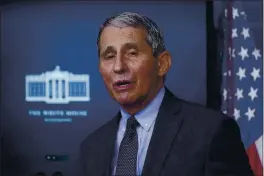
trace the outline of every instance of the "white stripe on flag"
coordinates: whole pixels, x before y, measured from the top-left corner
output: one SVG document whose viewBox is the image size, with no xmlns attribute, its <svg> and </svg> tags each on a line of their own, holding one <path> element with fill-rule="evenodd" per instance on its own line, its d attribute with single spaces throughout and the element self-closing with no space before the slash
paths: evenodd
<svg viewBox="0 0 264 176">
<path fill-rule="evenodd" d="M 260 160 L 263 167 L 263 135 L 259 137 L 256 141 L 256 143 L 255 141 L 257 151 L 260 158 Z"/>
</svg>

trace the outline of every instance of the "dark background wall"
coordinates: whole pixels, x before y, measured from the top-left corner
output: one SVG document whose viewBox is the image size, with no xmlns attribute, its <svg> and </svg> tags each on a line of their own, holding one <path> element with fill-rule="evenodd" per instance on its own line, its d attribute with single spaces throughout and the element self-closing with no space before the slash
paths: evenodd
<svg viewBox="0 0 264 176">
<path fill-rule="evenodd" d="M 173 64 L 168 76 L 166 84 L 177 96 L 187 100 L 204 104 L 216 109 L 220 108 L 220 72 L 217 45 L 219 32 L 218 19 L 222 16 L 223 3 L 219 1 L 212 2 L 188 3 L 178 2 L 156 3 L 103 3 L 73 2 L 9 3 L 5 1 L 7 5 L 1 6 L 1 46 L 0 50 L 1 82 L 1 112 L 0 116 L 1 138 L 1 157 L 3 176 L 25 176 L 38 171 L 44 171 L 50 174 L 59 169 L 67 176 L 78 175 L 78 160 L 79 144 L 87 135 L 113 117 L 118 110 L 118 106 L 109 96 L 105 89 L 97 68 L 98 61 L 95 44 L 98 28 L 107 16 L 124 11 L 132 11 L 147 15 L 155 20 L 164 32 L 166 45 L 173 57 Z M 29 74 L 38 74 L 55 69 L 55 65 L 60 65 L 61 69 L 77 74 L 90 74 L 90 87 L 91 101 L 87 102 L 71 103 L 64 105 L 52 105 L 41 102 L 37 103 L 30 103 L 25 101 L 25 76 Z M 249 24 L 254 35 L 255 44 L 262 52 L 262 34 L 261 1 L 241 1 L 241 5 L 246 13 Z M 70 118 L 73 122 L 63 123 L 44 123 L 45 116 L 33 116 L 29 114 L 29 110 L 60 110 L 64 111 L 68 110 L 83 111 L 87 112 L 87 116 L 59 116 L 58 118 Z M 69 157 L 63 161 L 52 162 L 45 159 L 46 154 L 62 155 Z"/>
<path fill-rule="evenodd" d="M 107 16 L 124 11 L 132 11 L 147 15 L 155 20 L 164 33 L 166 45 L 173 57 L 173 64 L 168 76 L 166 84 L 178 96 L 190 101 L 206 104 L 206 18 L 205 3 L 145 3 L 110 3 L 66 2 L 46 3 L 23 3 L 4 6 L 1 11 L 1 124 L 2 129 L 5 170 L 8 176 L 12 176 L 11 169 L 14 175 L 23 176 L 41 170 L 51 173 L 57 170 L 61 170 L 68 176 L 78 175 L 77 169 L 79 146 L 80 142 L 90 133 L 115 115 L 119 106 L 111 99 L 106 91 L 101 78 L 97 69 L 98 61 L 96 49 L 96 40 L 98 28 Z M 90 74 L 90 87 L 91 101 L 73 103 L 52 105 L 41 102 L 25 102 L 25 76 L 31 74 L 40 74 L 54 69 L 57 64 L 64 70 L 77 74 Z M 88 116 L 60 116 L 56 118 L 72 118 L 72 123 L 44 123 L 45 116 L 33 116 L 29 114 L 29 110 L 60 110 L 64 111 L 71 110 L 86 111 Z M 64 155 L 68 156 L 68 160 L 57 162 L 52 162 L 45 159 L 46 154 Z"/>
</svg>

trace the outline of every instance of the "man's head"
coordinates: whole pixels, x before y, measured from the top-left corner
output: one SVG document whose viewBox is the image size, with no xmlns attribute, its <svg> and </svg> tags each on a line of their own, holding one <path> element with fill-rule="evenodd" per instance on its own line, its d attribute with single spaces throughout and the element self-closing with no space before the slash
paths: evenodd
<svg viewBox="0 0 264 176">
<path fill-rule="evenodd" d="M 99 64 L 99 69 L 108 90 L 112 97 L 124 108 L 131 113 L 134 113 L 143 108 L 154 98 L 158 91 L 163 85 L 165 76 L 171 65 L 171 57 L 168 51 L 166 51 L 163 37 L 161 32 L 157 25 L 149 18 L 135 13 L 126 12 L 109 18 L 104 22 L 100 29 L 97 42 L 98 54 L 100 59 Z"/>
</svg>

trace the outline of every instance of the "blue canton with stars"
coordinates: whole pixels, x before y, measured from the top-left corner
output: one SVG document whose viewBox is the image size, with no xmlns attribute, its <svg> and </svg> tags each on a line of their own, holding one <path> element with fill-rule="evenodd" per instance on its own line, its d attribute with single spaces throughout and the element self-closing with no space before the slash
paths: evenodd
<svg viewBox="0 0 264 176">
<path fill-rule="evenodd" d="M 263 72 L 263 59 L 259 49 L 256 46 L 254 42 L 254 37 L 247 20 L 247 16 L 243 9 L 234 3 L 229 12 L 226 8 L 225 13 L 225 18 L 223 18 L 224 36 L 225 40 L 224 45 L 222 68 L 223 73 L 222 86 L 222 111 L 227 114 L 230 107 L 230 101 L 232 104 L 232 109 L 228 115 L 232 116 L 239 123 L 242 139 L 246 149 L 257 140 L 263 134 L 263 82 L 262 78 Z M 231 15 L 231 23 L 226 16 Z M 231 63 L 228 64 L 230 58 Z"/>
</svg>

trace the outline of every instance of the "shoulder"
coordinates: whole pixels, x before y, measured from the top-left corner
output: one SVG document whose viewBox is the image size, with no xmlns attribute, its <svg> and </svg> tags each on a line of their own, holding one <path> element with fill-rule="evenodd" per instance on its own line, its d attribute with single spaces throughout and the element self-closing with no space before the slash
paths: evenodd
<svg viewBox="0 0 264 176">
<path fill-rule="evenodd" d="M 184 100 L 179 98 L 173 94 L 170 90 L 166 89 L 166 93 L 164 97 L 164 101 L 163 105 L 165 106 L 166 111 L 171 111 L 177 112 L 177 116 L 181 117 L 183 121 L 182 122 L 184 131 L 188 132 L 189 133 L 197 133 L 197 135 L 200 135 L 205 136 L 210 138 L 211 137 L 220 129 L 218 128 L 222 128 L 226 126 L 226 124 L 231 124 L 231 126 L 235 129 L 239 128 L 238 127 L 236 121 L 232 118 L 223 113 L 219 110 L 211 109 L 204 105 Z"/>
<path fill-rule="evenodd" d="M 170 90 L 166 89 L 166 93 L 164 97 L 164 105 L 165 103 L 169 110 L 169 108 L 176 108 L 180 109 L 180 113 L 184 118 L 185 121 L 191 121 L 199 124 L 196 125 L 201 125 L 216 124 L 220 123 L 221 121 L 225 121 L 225 120 L 230 118 L 219 110 L 211 109 L 204 105 L 198 103 L 192 102 L 179 98 L 173 94 Z M 175 104 L 175 106 L 171 106 L 171 104 Z"/>
<path fill-rule="evenodd" d="M 253 175 L 251 170 L 246 152 L 241 138 L 240 129 L 238 123 L 232 118 L 223 113 L 219 110 L 215 110 L 199 104 L 186 101 L 179 99 L 177 100 L 181 106 L 180 117 L 181 115 L 183 120 L 182 125 L 182 138 L 184 137 L 187 142 L 192 144 L 192 148 L 199 147 L 206 155 L 206 166 L 207 172 L 213 175 L 217 173 L 223 172 L 225 170 L 229 173 L 237 173 L 237 175 L 242 175 L 246 173 L 249 175 Z"/>
<path fill-rule="evenodd" d="M 212 109 L 200 104 L 186 101 L 184 100 L 179 100 L 181 103 L 182 112 L 194 120 L 202 121 L 206 121 L 210 123 L 217 122 L 219 122 L 231 118 L 219 110 Z"/>
<path fill-rule="evenodd" d="M 219 110 L 217 110 L 211 109 L 203 105 L 179 99 L 181 106 L 181 112 L 183 116 L 184 122 L 189 125 L 186 126 L 188 126 L 195 131 L 203 133 L 207 135 L 211 135 L 212 138 L 215 134 L 227 129 L 231 131 L 236 131 L 234 132 L 239 133 L 239 128 L 237 122 L 232 118 L 223 113 Z"/>
</svg>

